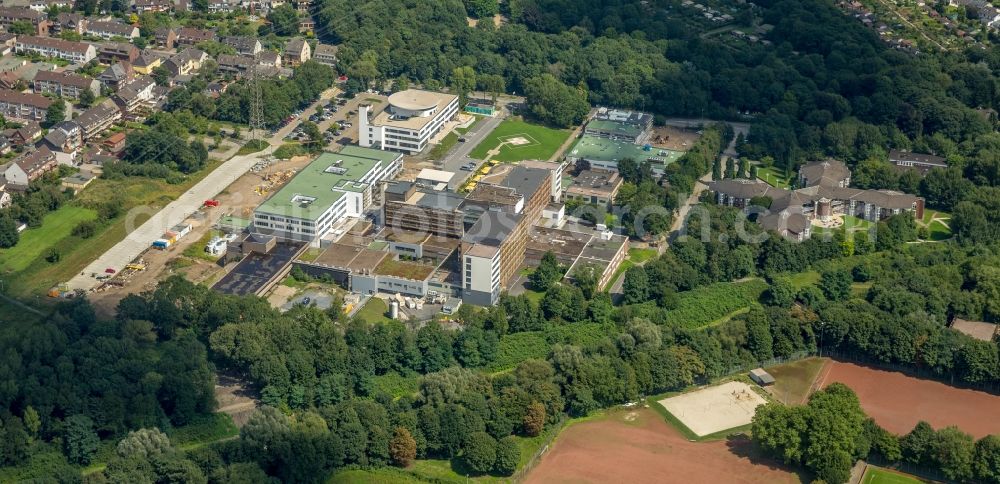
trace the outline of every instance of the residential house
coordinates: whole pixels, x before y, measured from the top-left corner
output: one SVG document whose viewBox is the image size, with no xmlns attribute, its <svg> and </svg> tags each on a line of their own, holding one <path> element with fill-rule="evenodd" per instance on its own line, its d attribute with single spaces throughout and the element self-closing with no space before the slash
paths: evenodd
<svg viewBox="0 0 1000 484">
<path fill-rule="evenodd" d="M 102 132 L 110 127 L 117 121 L 121 119 L 121 113 L 116 103 L 109 99 L 105 100 L 88 109 L 79 115 L 75 120 L 80 125 L 82 132 L 82 140 L 88 141 L 94 138 Z"/>
<path fill-rule="evenodd" d="M 19 36 L 16 41 L 15 51 L 19 53 L 35 53 L 45 57 L 60 58 L 75 63 L 85 63 L 97 57 L 96 48 L 91 44 L 80 42 L 74 42 L 45 37 L 27 36 Z"/>
<path fill-rule="evenodd" d="M 153 90 L 155 83 L 150 76 L 142 76 L 122 87 L 112 98 L 124 115 L 135 114 L 137 110 L 153 100 Z"/>
<path fill-rule="evenodd" d="M 137 74 L 146 75 L 151 75 L 154 69 L 162 65 L 163 61 L 163 57 L 150 53 L 141 53 L 132 64 L 132 68 Z"/>
<path fill-rule="evenodd" d="M 8 139 L 11 144 L 15 146 L 22 146 L 33 143 L 36 139 L 40 137 L 43 132 L 39 123 L 34 121 L 23 122 L 20 128 L 10 128 L 3 131 L 3 136 Z"/>
<path fill-rule="evenodd" d="M 193 46 L 201 42 L 218 40 L 214 31 L 187 27 L 183 27 L 176 31 L 176 44 L 183 46 Z"/>
<path fill-rule="evenodd" d="M 159 28 L 154 31 L 154 46 L 167 49 L 174 49 L 177 38 L 177 32 L 171 28 Z"/>
<path fill-rule="evenodd" d="M 209 57 L 205 52 L 195 48 L 188 48 L 170 58 L 162 64 L 170 73 L 172 77 L 188 75 L 200 68 Z"/>
<path fill-rule="evenodd" d="M 944 169 L 948 168 L 948 164 L 945 158 L 933 155 L 927 154 L 896 150 L 891 150 L 888 156 L 889 160 L 898 170 L 915 170 L 924 175 L 932 169 L 937 168 Z"/>
<path fill-rule="evenodd" d="M 117 91 L 125 84 L 135 77 L 135 73 L 130 64 L 126 62 L 119 62 L 108 67 L 98 76 L 97 80 L 112 90 Z"/>
<path fill-rule="evenodd" d="M 28 8 L 35 11 L 46 13 L 50 8 L 55 7 L 60 9 L 73 7 L 73 1 L 69 0 L 30 0 L 28 3 Z"/>
<path fill-rule="evenodd" d="M 240 0 L 208 0 L 208 11 L 211 13 L 216 13 L 231 12 L 235 10 L 238 6 Z"/>
<path fill-rule="evenodd" d="M 126 62 L 131 64 L 139 57 L 140 51 L 132 44 L 125 42 L 111 42 L 102 44 L 98 52 L 98 56 L 101 63 L 106 64 L 111 64 L 119 62 Z"/>
<path fill-rule="evenodd" d="M 42 176 L 46 173 L 55 169 L 58 165 L 54 154 L 45 146 L 40 149 L 24 154 L 12 161 L 5 171 L 4 176 L 8 183 L 8 187 L 24 189 L 27 188 L 29 184 Z"/>
<path fill-rule="evenodd" d="M 36 93 L 53 93 L 60 97 L 75 99 L 79 99 L 82 92 L 88 89 L 96 98 L 100 93 L 100 84 L 97 80 L 77 74 L 68 72 L 44 71 L 39 71 L 36 75 L 33 82 L 33 88 Z"/>
<path fill-rule="evenodd" d="M 101 143 L 101 147 L 109 153 L 117 156 L 124 150 L 126 139 L 126 134 L 122 132 L 118 132 L 109 136 Z"/>
<path fill-rule="evenodd" d="M 139 28 L 135 26 L 125 24 L 120 22 L 110 21 L 95 21 L 88 22 L 85 28 L 85 34 L 102 38 L 108 40 L 119 37 L 131 40 L 140 37 Z"/>
<path fill-rule="evenodd" d="M 54 126 L 38 143 L 38 148 L 45 147 L 52 151 L 56 158 L 58 163 L 69 166 L 74 166 L 79 152 L 83 142 L 81 126 L 75 121 L 62 121 Z"/>
<path fill-rule="evenodd" d="M 256 38 L 244 36 L 229 36 L 224 38 L 220 41 L 224 44 L 234 48 L 239 55 L 252 57 L 259 53 L 262 49 L 260 41 Z"/>
<path fill-rule="evenodd" d="M 31 94 L 10 90 L 0 90 L 0 113 L 7 118 L 12 118 L 17 120 L 32 121 L 40 121 L 44 120 L 48 109 L 54 101 L 46 97 L 39 94 Z"/>
<path fill-rule="evenodd" d="M 76 195 L 97 178 L 96 175 L 89 171 L 83 171 L 83 170 L 62 178 L 61 181 L 61 187 L 63 188 L 72 190 L 74 195 Z"/>
<path fill-rule="evenodd" d="M 14 50 L 16 43 L 16 35 L 9 33 L 4 32 L 0 32 L 0 54 L 5 56 L 9 54 Z"/>
<path fill-rule="evenodd" d="M 838 160 L 827 160 L 814 162 L 803 165 L 799 168 L 798 187 L 825 186 L 830 186 L 842 188 L 848 187 L 850 183 L 851 175 L 850 169 L 842 162 Z"/>
<path fill-rule="evenodd" d="M 224 54 L 220 54 L 217 58 L 218 67 L 220 72 L 232 74 L 237 76 L 245 72 L 257 63 L 254 58 L 245 56 Z"/>
<path fill-rule="evenodd" d="M 10 152 L 13 146 L 10 140 L 5 136 L 0 135 L 0 155 L 4 155 Z"/>
<path fill-rule="evenodd" d="M 4 190 L 7 186 L 3 183 L 0 183 L 0 209 L 9 207 L 12 203 L 12 196 Z M 0 168 L 6 168 L 6 165 L 0 165 Z"/>
<path fill-rule="evenodd" d="M 326 44 L 318 43 L 313 54 L 312 59 L 319 63 L 334 67 L 337 61 L 337 53 L 338 49 L 337 46 Z"/>
<path fill-rule="evenodd" d="M 307 16 L 300 19 L 299 26 L 299 32 L 305 34 L 310 32 L 314 32 L 316 24 L 315 23 L 311 16 Z"/>
<path fill-rule="evenodd" d="M 299 13 L 306 14 L 310 13 L 310 10 L 312 2 L 311 0 L 295 0 L 296 8 Z"/>
<path fill-rule="evenodd" d="M 62 12 L 57 15 L 55 20 L 50 27 L 50 31 L 52 35 L 57 35 L 65 31 L 75 32 L 77 34 L 82 35 L 85 31 L 87 20 L 83 14 Z"/>
<path fill-rule="evenodd" d="M 35 28 L 35 35 L 42 36 L 48 36 L 50 23 L 45 13 L 22 7 L 0 7 L 0 25 L 4 30 L 9 31 L 11 26 L 16 22 L 30 22 Z"/>
<path fill-rule="evenodd" d="M 212 98 L 216 99 L 221 96 L 221 94 L 225 92 L 229 84 L 222 82 L 212 82 L 207 85 L 204 91 L 205 94 Z"/>
<path fill-rule="evenodd" d="M 264 51 L 259 54 L 258 60 L 259 64 L 263 66 L 276 67 L 281 67 L 281 63 L 282 59 L 278 53 L 271 51 Z"/>
<path fill-rule="evenodd" d="M 148 12 L 168 12 L 173 8 L 173 4 L 171 0 L 135 0 L 133 6 L 136 13 L 140 14 Z"/>
<path fill-rule="evenodd" d="M 286 43 L 283 59 L 286 65 L 290 67 L 298 66 L 307 61 L 311 58 L 311 49 L 309 45 L 304 39 L 296 38 Z"/>
</svg>

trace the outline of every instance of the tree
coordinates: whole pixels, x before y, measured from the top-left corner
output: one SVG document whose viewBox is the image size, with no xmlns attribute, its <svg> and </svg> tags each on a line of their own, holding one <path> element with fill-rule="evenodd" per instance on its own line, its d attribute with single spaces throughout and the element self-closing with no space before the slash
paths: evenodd
<svg viewBox="0 0 1000 484">
<path fill-rule="evenodd" d="M 523 426 L 525 434 L 530 437 L 539 436 L 544 427 L 546 416 L 545 406 L 543 404 L 536 401 L 531 403 L 527 408 L 526 412 L 523 418 Z"/>
<path fill-rule="evenodd" d="M 492 101 L 495 105 L 498 95 L 506 91 L 506 82 L 503 76 L 496 74 L 481 74 L 477 76 L 480 90 L 491 94 Z"/>
<path fill-rule="evenodd" d="M 18 224 L 9 216 L 4 214 L 0 214 L 0 248 L 9 248 L 15 246 L 19 240 L 19 234 L 17 230 Z"/>
<path fill-rule="evenodd" d="M 994 435 L 989 435 L 976 442 L 974 453 L 973 463 L 974 478 L 979 482 L 990 483 L 995 484 L 1000 483 L 1000 436 Z"/>
<path fill-rule="evenodd" d="M 271 10 L 267 18 L 270 23 L 270 30 L 279 36 L 293 36 L 298 34 L 299 22 L 298 15 L 295 9 L 289 4 L 283 4 Z"/>
<path fill-rule="evenodd" d="M 598 289 L 599 279 L 600 275 L 594 265 L 588 264 L 577 268 L 573 273 L 572 278 L 574 285 L 581 290 L 584 298 L 588 300 L 592 298 Z"/>
<path fill-rule="evenodd" d="M 15 21 L 11 23 L 8 29 L 10 33 L 20 36 L 21 35 L 34 35 L 37 33 L 36 29 L 33 24 L 29 21 Z"/>
<path fill-rule="evenodd" d="M 124 459 L 128 459 L 136 457 L 143 459 L 147 459 L 156 455 L 171 451 L 172 447 L 168 437 L 163 432 L 156 428 L 144 428 L 138 430 L 129 432 L 127 436 L 118 443 L 115 450 L 117 455 Z"/>
<path fill-rule="evenodd" d="M 32 441 L 38 437 L 38 433 L 41 427 L 41 420 L 39 414 L 33 407 L 29 405 L 25 409 L 23 416 L 24 425 Z"/>
<path fill-rule="evenodd" d="M 541 260 L 538 266 L 529 276 L 529 281 L 533 290 L 540 292 L 544 292 L 548 290 L 550 286 L 561 279 L 563 274 L 563 270 L 552 251 L 546 251 Z"/>
<path fill-rule="evenodd" d="M 751 177 L 750 168 L 750 163 L 749 159 L 745 157 L 741 157 L 739 161 L 739 169 L 738 173 L 737 178 L 744 178 Z"/>
<path fill-rule="evenodd" d="M 529 79 L 525 85 L 525 93 L 530 110 L 540 121 L 558 127 L 570 127 L 581 123 L 589 111 L 590 106 L 587 100 L 586 92 L 566 85 L 550 74 L 545 74 Z"/>
<path fill-rule="evenodd" d="M 938 431 L 930 449 L 932 460 L 950 480 L 961 482 L 973 478 L 973 459 L 975 446 L 972 437 L 952 425 Z"/>
<path fill-rule="evenodd" d="M 165 86 L 169 84 L 171 74 L 169 70 L 162 66 L 158 66 L 153 69 L 151 73 L 151 77 L 158 86 Z"/>
<path fill-rule="evenodd" d="M 845 269 L 826 270 L 821 274 L 820 287 L 827 299 L 835 301 L 848 299 L 851 294 L 851 286 L 853 279 L 850 272 Z"/>
<path fill-rule="evenodd" d="M 93 104 L 96 99 L 94 92 L 90 88 L 81 90 L 79 98 L 79 104 L 83 107 L 89 107 Z"/>
<path fill-rule="evenodd" d="M 475 432 L 469 435 L 467 443 L 464 450 L 464 459 L 470 469 L 477 473 L 486 473 L 493 469 L 497 459 L 497 443 L 495 439 L 485 432 Z"/>
<path fill-rule="evenodd" d="M 45 122 L 48 128 L 66 119 L 66 111 L 65 102 L 60 98 L 55 98 L 46 113 Z"/>
<path fill-rule="evenodd" d="M 494 467 L 494 471 L 503 476 L 510 476 L 516 471 L 520 461 L 520 449 L 514 436 L 508 436 L 499 440 L 496 449 L 496 461 Z"/>
<path fill-rule="evenodd" d="M 774 277 L 771 282 L 765 296 L 770 305 L 788 308 L 794 302 L 795 296 L 795 290 L 793 285 L 789 279 L 785 277 Z"/>
<path fill-rule="evenodd" d="M 475 18 L 483 18 L 495 16 L 499 11 L 498 0 L 464 0 L 466 10 L 469 16 Z"/>
<path fill-rule="evenodd" d="M 404 427 L 397 427 L 394 432 L 394 435 L 389 445 L 389 452 L 394 465 L 401 467 L 407 467 L 412 463 L 416 456 L 416 443 L 408 430 Z"/>
<path fill-rule="evenodd" d="M 625 304 L 637 304 L 648 301 L 650 292 L 648 276 L 645 270 L 642 266 L 632 266 L 625 273 L 622 288 L 623 296 Z"/>
<path fill-rule="evenodd" d="M 468 93 L 476 87 L 476 74 L 474 68 L 467 66 L 455 67 L 452 72 L 452 87 L 458 92 L 460 99 L 460 103 L 464 104 L 468 98 Z"/>
<path fill-rule="evenodd" d="M 63 451 L 68 461 L 73 464 L 84 466 L 88 465 L 96 452 L 100 441 L 94 427 L 93 421 L 85 415 L 74 415 L 67 418 L 64 423 L 63 440 Z"/>
</svg>

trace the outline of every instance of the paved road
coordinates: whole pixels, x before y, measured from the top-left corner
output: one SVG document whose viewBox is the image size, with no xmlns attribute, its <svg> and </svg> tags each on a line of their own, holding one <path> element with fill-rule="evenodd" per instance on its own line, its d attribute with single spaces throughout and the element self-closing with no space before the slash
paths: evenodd
<svg viewBox="0 0 1000 484">
<path fill-rule="evenodd" d="M 153 213 L 151 207 L 135 207 L 127 215 L 126 230 L 131 228 L 128 224 L 128 220 L 135 220 L 139 215 L 150 214 L 151 218 L 133 230 L 122 240 L 91 263 L 79 274 L 67 282 L 71 290 L 79 289 L 88 290 L 100 284 L 91 274 L 103 274 L 108 267 L 118 271 L 150 247 L 151 243 L 172 227 L 182 222 L 201 207 L 204 200 L 213 198 L 243 175 L 270 150 L 252 154 L 233 157 L 218 167 L 193 187 L 162 209 Z M 280 145 L 283 137 L 293 129 L 301 120 L 296 120 L 278 131 L 266 140 L 273 145 Z M 314 111 L 316 105 L 334 95 L 336 89 L 330 89 L 322 94 L 320 99 L 313 103 L 305 112 Z"/>
<path fill-rule="evenodd" d="M 485 118 L 464 135 L 466 142 L 459 142 L 439 163 L 439 169 L 456 173 L 456 177 L 452 179 L 449 187 L 453 189 L 461 185 L 472 172 L 460 170 L 461 166 L 471 161 L 479 164 L 483 160 L 475 160 L 468 157 L 469 153 L 493 131 L 503 120 L 504 116 L 500 115 L 495 117 Z"/>
</svg>

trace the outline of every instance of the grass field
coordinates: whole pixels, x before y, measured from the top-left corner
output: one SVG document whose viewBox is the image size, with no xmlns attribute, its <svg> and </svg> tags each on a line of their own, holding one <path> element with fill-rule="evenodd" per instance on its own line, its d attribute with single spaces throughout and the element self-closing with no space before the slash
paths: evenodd
<svg viewBox="0 0 1000 484">
<path fill-rule="evenodd" d="M 657 253 L 656 249 L 647 249 L 633 248 L 628 251 L 629 260 L 636 264 L 642 264 L 656 257 Z"/>
<path fill-rule="evenodd" d="M 385 323 L 393 321 L 386 316 L 388 308 L 385 302 L 381 298 L 372 297 L 366 303 L 355 315 L 370 324 Z"/>
<path fill-rule="evenodd" d="M 438 160 L 444 157 L 458 142 L 459 136 L 453 132 L 446 135 L 441 142 L 434 146 L 428 154 L 428 159 L 433 160 Z"/>
<path fill-rule="evenodd" d="M 925 481 L 909 475 L 885 469 L 869 466 L 866 470 L 861 482 L 864 484 L 919 484 Z"/>
<path fill-rule="evenodd" d="M 506 162 L 514 162 L 531 159 L 548 160 L 559 148 L 572 133 L 568 130 L 554 129 L 517 120 L 508 119 L 500 123 L 495 130 L 473 149 L 469 156 L 476 159 L 485 159 L 489 151 L 497 147 L 503 142 L 523 137 L 529 143 L 521 145 L 512 145 L 508 144 L 501 148 L 498 154 L 491 158 Z"/>
<path fill-rule="evenodd" d="M 772 367 L 766 369 L 776 380 L 775 384 L 768 390 L 774 398 L 787 405 L 798 405 L 803 403 L 827 360 L 820 358 L 807 358 L 796 361 Z"/>
<path fill-rule="evenodd" d="M 0 250 L 0 273 L 16 272 L 24 270 L 33 262 L 44 255 L 44 252 L 65 238 L 69 237 L 72 231 L 81 221 L 97 219 L 97 213 L 92 210 L 72 205 L 64 205 L 57 210 L 46 214 L 40 227 L 29 229 L 23 232 L 17 245 L 11 248 Z"/>
<path fill-rule="evenodd" d="M 789 188 L 791 183 L 791 178 L 785 176 L 784 171 L 773 167 L 767 167 L 759 166 L 757 169 L 757 177 L 772 186 L 779 188 Z"/>
</svg>

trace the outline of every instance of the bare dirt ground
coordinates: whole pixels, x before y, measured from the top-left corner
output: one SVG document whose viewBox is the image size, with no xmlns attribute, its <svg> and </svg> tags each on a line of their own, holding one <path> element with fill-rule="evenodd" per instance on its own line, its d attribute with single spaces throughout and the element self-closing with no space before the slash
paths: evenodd
<svg viewBox="0 0 1000 484">
<path fill-rule="evenodd" d="M 548 452 L 526 478 L 527 483 L 627 482 L 632 483 L 711 483 L 718 482 L 751 484 L 804 482 L 798 475 L 771 461 L 756 457 L 748 439 L 739 435 L 728 440 L 707 442 L 690 442 L 651 409 L 613 411 L 603 418 L 572 425 L 560 434 Z"/>
<path fill-rule="evenodd" d="M 237 427 L 242 427 L 258 404 L 258 395 L 242 380 L 232 375 L 224 374 L 219 374 L 217 383 L 215 387 L 215 395 L 218 406 L 217 412 L 230 414 Z"/>
<path fill-rule="evenodd" d="M 850 363 L 831 361 L 820 375 L 820 387 L 836 382 L 844 383 L 856 392 L 863 408 L 877 423 L 889 431 L 899 434 L 909 433 L 920 419 L 926 421 L 936 428 L 954 425 L 978 439 L 986 435 L 1000 433 L 1000 396 L 974 390 L 953 387 L 941 382 L 912 377 L 898 372 L 888 371 Z"/>
<path fill-rule="evenodd" d="M 650 138 L 650 144 L 659 148 L 677 151 L 688 151 L 700 137 L 696 131 L 667 126 L 659 126 L 653 128 L 653 133 Z"/>
<path fill-rule="evenodd" d="M 138 273 L 130 279 L 125 286 L 89 294 L 88 297 L 100 315 L 106 317 L 113 317 L 118 302 L 128 294 L 146 291 L 154 288 L 159 281 L 175 273 L 183 273 L 190 280 L 197 282 L 204 282 L 212 280 L 224 270 L 219 265 L 200 259 L 185 258 L 187 267 L 176 269 L 170 267 L 170 261 L 181 256 L 185 249 L 199 241 L 205 233 L 209 231 L 222 216 L 229 215 L 245 218 L 271 193 L 280 187 L 274 186 L 270 192 L 261 194 L 254 190 L 265 182 L 263 177 L 271 173 L 297 171 L 312 161 L 312 157 L 302 156 L 283 161 L 278 161 L 272 164 L 270 169 L 257 173 L 248 172 L 239 178 L 216 197 L 220 203 L 220 207 L 210 207 L 203 209 L 203 216 L 192 223 L 193 227 L 191 232 L 166 251 L 150 250 L 143 254 L 146 270 Z"/>
</svg>

